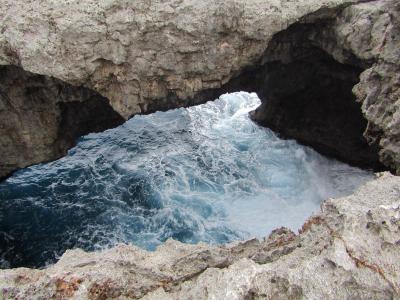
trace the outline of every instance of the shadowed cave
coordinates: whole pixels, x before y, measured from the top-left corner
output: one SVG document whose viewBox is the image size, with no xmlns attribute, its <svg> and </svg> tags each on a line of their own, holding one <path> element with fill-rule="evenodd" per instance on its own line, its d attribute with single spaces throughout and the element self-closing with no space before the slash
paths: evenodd
<svg viewBox="0 0 400 300">
<path fill-rule="evenodd" d="M 330 48 L 341 47 L 335 44 L 335 39 L 330 29 L 329 21 L 318 24 L 296 24 L 275 35 L 258 66 L 249 68 L 225 85 L 219 93 L 240 90 L 257 93 L 262 101 L 261 105 L 254 111 L 249 114 L 254 121 L 279 133 L 282 137 L 295 139 L 299 142 L 312 147 L 321 153 L 358 167 L 380 171 L 387 169 L 379 160 L 378 154 L 379 150 L 378 145 L 368 143 L 363 134 L 368 124 L 361 111 L 361 104 L 357 102 L 352 90 L 359 81 L 359 76 L 371 63 L 362 61 L 342 49 L 345 63 L 338 62 L 322 48 Z M 214 96 L 218 96 L 213 91 L 209 91 Z"/>
<path fill-rule="evenodd" d="M 53 160 L 64 156 L 67 150 L 74 146 L 76 138 L 92 132 L 100 132 L 124 123 L 124 119 L 112 109 L 106 98 L 86 88 L 73 86 L 54 78 L 30 73 L 14 66 L 0 66 L 0 179 L 9 176 L 14 170 L 34 164 Z"/>
<path fill-rule="evenodd" d="M 264 100 L 263 104 L 252 113 L 253 120 L 280 133 L 285 137 L 293 138 L 304 144 L 309 145 L 324 154 L 360 167 L 378 170 L 382 168 L 378 158 L 378 150 L 374 145 L 370 146 L 363 135 L 367 122 L 362 115 L 360 106 L 352 92 L 352 88 L 358 81 L 358 77 L 362 69 L 353 66 L 338 64 L 329 55 L 318 49 L 312 49 L 307 56 L 289 63 L 272 62 L 267 64 L 265 73 L 261 77 L 263 84 L 261 88 L 261 96 Z"/>
</svg>

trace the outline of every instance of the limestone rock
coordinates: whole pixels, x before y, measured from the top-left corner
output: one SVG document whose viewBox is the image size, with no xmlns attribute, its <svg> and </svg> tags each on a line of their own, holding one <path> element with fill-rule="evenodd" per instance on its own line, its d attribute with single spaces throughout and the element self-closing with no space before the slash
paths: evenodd
<svg viewBox="0 0 400 300">
<path fill-rule="evenodd" d="M 400 175 L 400 53 L 400 2 L 391 0 L 389 1 L 375 1 L 347 7 L 335 23 L 338 40 L 342 47 L 363 61 L 372 63 L 371 67 L 366 69 L 360 76 L 360 82 L 354 87 L 353 91 L 362 105 L 363 114 L 368 121 L 368 126 L 364 134 L 369 142 L 379 144 L 381 161 Z"/>
<path fill-rule="evenodd" d="M 184 104 L 198 92 L 210 88 L 220 87 L 241 69 L 257 62 L 272 36 L 303 16 L 324 7 L 332 7 L 340 4 L 356 2 L 348 0 L 304 0 L 293 2 L 284 0 L 264 1 L 242 1 L 232 0 L 220 2 L 216 1 L 176 0 L 161 1 L 121 0 L 105 1 L 87 0 L 83 3 L 77 0 L 43 1 L 39 5 L 36 0 L 20 1 L 6 0 L 1 2 L 0 19 L 0 64 L 17 65 L 30 72 L 54 77 L 73 85 L 82 85 L 95 91 L 108 98 L 116 111 L 126 118 L 136 113 Z M 174 99 L 179 103 L 167 103 Z"/>
<path fill-rule="evenodd" d="M 56 264 L 40 271 L 23 268 L 0 271 L 0 297 L 23 299 L 128 299 L 144 297 L 148 299 L 251 299 L 255 298 L 270 299 L 391 299 L 400 297 L 400 178 L 384 172 L 376 179 L 369 182 L 352 195 L 338 199 L 329 199 L 322 204 L 321 212 L 311 217 L 303 226 L 298 236 L 284 228 L 276 230 L 264 241 L 253 240 L 216 247 L 201 244 L 189 245 L 170 240 L 153 252 L 147 252 L 136 247 L 123 245 L 101 252 L 87 253 L 79 249 L 67 251 Z"/>
<path fill-rule="evenodd" d="M 248 68 L 257 67 L 273 36 L 307 15 L 328 9 L 340 9 L 359 0 L 306 0 L 294 1 L 280 0 L 266 1 L 262 0 L 250 1 L 229 0 L 225 1 L 170 0 L 166 1 L 118 0 L 99 1 L 95 0 L 64 0 L 58 1 L 46 0 L 39 3 L 35 0 L 19 1 L 5 0 L 0 2 L 0 65 L 4 65 L 0 82 L 0 109 L 3 115 L 13 115 L 14 122 L 9 123 L 10 117 L 0 119 L 0 178 L 15 169 L 60 157 L 71 146 L 76 135 L 71 134 L 73 139 L 61 136 L 73 130 L 62 126 L 60 102 L 76 102 L 77 98 L 61 97 L 56 93 L 41 92 L 37 101 L 41 111 L 48 110 L 48 115 L 40 114 L 36 109 L 29 111 L 33 122 L 25 121 L 14 129 L 17 119 L 23 120 L 28 107 L 37 104 L 26 96 L 31 92 L 25 89 L 41 79 L 51 91 L 55 80 L 70 91 L 76 86 L 76 94 L 83 89 L 88 89 L 97 95 L 107 98 L 115 111 L 126 119 L 138 113 L 145 113 L 201 103 L 215 98 L 228 89 L 224 86 Z M 102 118 L 103 127 L 110 127 L 121 122 L 115 122 L 116 117 L 113 111 L 109 110 L 109 118 Z M 246 89 L 242 80 L 231 86 L 231 90 Z M 11 86 L 7 76 L 19 77 L 18 85 Z M 93 122 L 96 118 L 95 108 L 93 115 L 86 118 Z M 60 144 L 56 137 L 58 131 L 60 139 L 69 140 Z M 82 95 L 78 102 L 85 103 L 88 98 Z M 90 111 L 92 106 L 89 102 L 86 110 Z M 20 88 L 19 92 L 9 92 Z"/>
</svg>

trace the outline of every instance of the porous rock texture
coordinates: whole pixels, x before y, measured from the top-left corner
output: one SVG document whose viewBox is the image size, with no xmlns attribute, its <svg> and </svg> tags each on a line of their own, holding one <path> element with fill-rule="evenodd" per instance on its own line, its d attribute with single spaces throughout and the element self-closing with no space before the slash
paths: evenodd
<svg viewBox="0 0 400 300">
<path fill-rule="evenodd" d="M 62 103 L 73 102 L 75 107 L 86 102 L 88 89 L 98 96 L 107 98 L 114 111 L 126 119 L 138 113 L 145 113 L 201 103 L 215 98 L 223 92 L 249 89 L 259 92 L 267 104 L 269 94 L 263 93 L 267 88 L 266 80 L 252 81 L 253 75 L 262 74 L 271 61 L 281 62 L 288 58 L 287 50 L 282 52 L 282 57 L 271 55 L 281 53 L 269 45 L 276 35 L 295 24 L 309 23 L 319 27 L 322 18 L 329 20 L 331 26 L 327 33 L 315 37 L 315 45 L 339 62 L 354 66 L 355 59 L 348 60 L 349 54 L 357 57 L 360 62 L 356 73 L 368 67 L 356 89 L 358 99 L 363 102 L 363 110 L 368 121 L 366 136 L 373 146 L 371 152 L 360 134 L 367 125 L 356 106 L 344 106 L 353 108 L 344 120 L 325 123 L 327 129 L 320 134 L 296 135 L 285 129 L 294 127 L 290 123 L 276 124 L 269 119 L 267 123 L 280 132 L 354 164 L 372 167 L 378 166 L 377 153 L 379 144 L 381 161 L 394 170 L 399 166 L 398 56 L 398 4 L 396 0 L 378 0 L 363 4 L 356 4 L 362 0 L 254 0 L 250 1 L 236 0 L 217 1 L 211 0 L 105 0 L 58 0 L 2 0 L 0 4 L 0 65 L 4 65 L 0 79 L 0 111 L 5 115 L 13 114 L 14 121 L 7 117 L 0 118 L 0 177 L 8 175 L 12 170 L 62 156 L 74 143 L 74 138 L 85 131 L 62 138 L 69 130 L 62 118 Z M 30 98 L 31 90 L 23 87 L 34 85 L 39 79 L 52 87 L 54 82 L 82 96 L 70 98 L 42 91 L 40 97 Z M 90 102 L 86 107 L 87 114 L 86 129 L 91 130 L 90 123 L 98 117 Z M 103 118 L 100 123 L 105 127 L 111 127 L 121 122 L 110 110 L 110 120 Z M 337 134 L 329 143 L 325 142 L 336 125 L 348 122 L 353 125 L 336 127 Z M 359 81 L 352 75 L 345 85 L 347 93 L 352 84 Z M 25 118 L 28 112 L 33 121 L 24 120 L 24 125 L 10 126 Z M 43 110 L 50 110 L 53 116 L 49 119 Z M 8 76 L 19 78 L 19 82 L 9 81 Z M 357 128 L 346 136 L 347 129 L 353 127 Z M 356 111 L 356 121 L 349 121 Z M 260 112 L 257 119 L 266 120 Z M 311 128 L 306 126 L 302 128 L 303 133 Z M 40 109 L 31 109 L 39 103 Z M 21 88 L 20 92 L 7 92 Z M 285 118 L 285 111 L 279 115 Z"/>
<path fill-rule="evenodd" d="M 42 270 L 35 270 L 23 268 L 0 271 L 0 297 L 7 299 L 132 299 L 144 297 L 144 299 L 397 299 L 400 295 L 400 177 L 381 172 L 376 179 L 369 182 L 352 195 L 337 199 L 329 199 L 322 204 L 320 212 L 309 219 L 303 226 L 298 235 L 285 228 L 277 229 L 263 241 L 253 240 L 216 247 L 204 245 L 187 245 L 170 240 L 153 252 L 148 252 L 132 246 L 122 245 L 103 252 L 87 253 L 79 249 L 67 251 L 57 264 Z"/>
<path fill-rule="evenodd" d="M 0 64 L 17 65 L 30 72 L 54 77 L 74 85 L 83 85 L 98 92 L 109 99 L 114 109 L 126 118 L 136 113 L 184 104 L 198 92 L 207 89 L 219 87 L 245 66 L 255 64 L 263 53 L 273 35 L 305 15 L 326 7 L 336 7 L 341 4 L 356 2 L 347 0 L 297 1 L 273 0 L 237 1 L 157 0 L 153 1 L 125 0 L 99 1 L 95 0 L 75 1 L 68 0 L 58 1 L 46 0 L 39 3 L 35 0 L 22 1 L 6 0 L 1 2 L 1 15 Z"/>
</svg>

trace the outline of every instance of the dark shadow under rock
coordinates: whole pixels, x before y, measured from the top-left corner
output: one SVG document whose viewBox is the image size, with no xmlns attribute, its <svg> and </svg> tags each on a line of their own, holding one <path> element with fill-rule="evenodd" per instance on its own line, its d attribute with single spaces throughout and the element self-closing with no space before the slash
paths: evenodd
<svg viewBox="0 0 400 300">
<path fill-rule="evenodd" d="M 327 23 L 315 24 L 297 24 L 275 36 L 258 67 L 249 69 L 227 84 L 222 90 L 227 91 L 240 90 L 257 92 L 263 103 L 251 115 L 252 119 L 262 125 L 270 128 L 279 133 L 282 137 L 295 139 L 301 143 L 312 147 L 321 153 L 339 159 L 352 165 L 378 171 L 386 169 L 379 160 L 379 149 L 376 144 L 368 143 L 364 136 L 368 123 L 362 114 L 361 105 L 351 91 L 358 82 L 360 74 L 370 62 L 362 62 L 349 53 L 342 52 L 344 63 L 338 62 L 322 48 L 338 49 L 330 30 L 329 20 Z"/>
<path fill-rule="evenodd" d="M 341 64 L 337 62 L 322 50 L 315 48 L 310 50 L 307 56 L 289 63 L 276 62 L 266 63 L 263 73 L 257 81 L 263 81 L 259 92 L 260 97 L 264 99 L 263 104 L 252 113 L 252 118 L 259 123 L 276 131 L 286 137 L 293 138 L 304 144 L 311 146 L 323 154 L 338 158 L 351 164 L 365 168 L 382 169 L 378 156 L 378 150 L 376 146 L 368 144 L 362 133 L 368 125 L 362 114 L 360 105 L 352 93 L 352 88 L 357 82 L 362 69 L 353 66 Z"/>
<path fill-rule="evenodd" d="M 122 124 L 125 120 L 112 109 L 106 98 L 86 88 L 73 86 L 59 80 L 49 77 L 30 73 L 14 66 L 0 66 L 0 178 L 4 178 L 9 175 L 15 170 L 37 163 L 53 160 L 64 156 L 67 150 L 74 146 L 76 139 L 80 136 L 93 132 L 99 132 Z"/>
</svg>

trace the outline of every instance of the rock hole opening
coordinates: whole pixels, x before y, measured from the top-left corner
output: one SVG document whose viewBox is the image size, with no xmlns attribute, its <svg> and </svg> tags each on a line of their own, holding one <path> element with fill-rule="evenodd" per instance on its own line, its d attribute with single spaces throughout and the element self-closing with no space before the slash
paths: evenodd
<svg viewBox="0 0 400 300">
<path fill-rule="evenodd" d="M 0 179 L 4 179 L 17 169 L 34 164 L 53 160 L 62 157 L 74 145 L 77 138 L 91 132 L 100 132 L 122 124 L 125 120 L 111 108 L 106 98 L 86 88 L 72 86 L 60 80 L 46 76 L 31 73 L 14 66 L 0 66 L 0 117 L 1 121 L 0 132 Z"/>
</svg>

